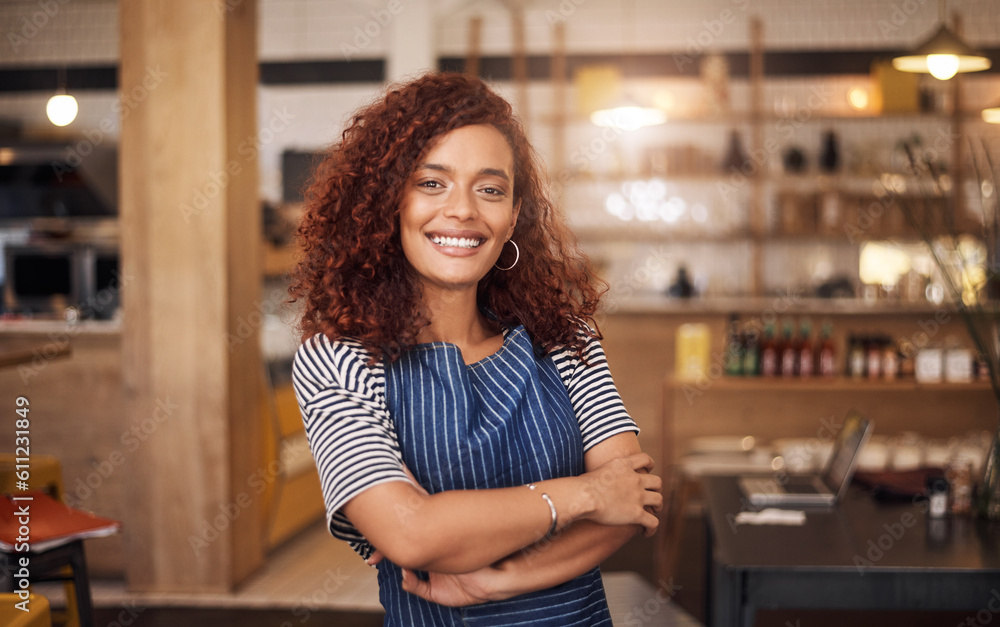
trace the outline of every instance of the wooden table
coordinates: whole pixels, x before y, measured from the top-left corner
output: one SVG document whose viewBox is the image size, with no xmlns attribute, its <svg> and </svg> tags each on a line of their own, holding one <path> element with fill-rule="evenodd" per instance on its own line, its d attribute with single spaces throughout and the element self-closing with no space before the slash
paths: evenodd
<svg viewBox="0 0 1000 627">
<path fill-rule="evenodd" d="M 708 625 L 752 626 L 758 609 L 801 608 L 855 610 L 967 610 L 971 616 L 990 608 L 1000 610 L 1000 525 L 965 517 L 934 519 L 925 516 L 925 501 L 888 504 L 876 502 L 866 491 L 854 485 L 836 508 L 806 510 L 806 523 L 801 526 L 768 526 L 736 525 L 733 518 L 748 506 L 733 476 L 702 477 L 706 508 L 708 567 Z"/>
</svg>

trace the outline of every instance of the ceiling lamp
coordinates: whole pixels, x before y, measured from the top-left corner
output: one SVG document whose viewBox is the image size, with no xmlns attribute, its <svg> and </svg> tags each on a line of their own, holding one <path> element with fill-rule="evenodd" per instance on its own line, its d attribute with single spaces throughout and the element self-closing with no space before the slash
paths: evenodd
<svg viewBox="0 0 1000 627">
<path fill-rule="evenodd" d="M 895 69 L 902 71 L 920 73 L 928 73 L 940 80 L 948 80 L 958 73 L 982 71 L 991 68 L 990 59 L 972 48 L 949 29 L 946 24 L 946 13 L 944 0 L 940 0 L 939 9 L 939 18 L 942 23 L 937 31 L 910 54 L 894 58 L 892 62 Z"/>
<path fill-rule="evenodd" d="M 635 130 L 643 127 L 662 124 L 668 120 L 666 114 L 662 109 L 651 107 L 643 107 L 627 96 L 620 105 L 612 108 L 602 109 L 593 112 L 590 117 L 592 123 L 598 126 L 616 128 L 623 130 Z"/>
<path fill-rule="evenodd" d="M 665 123 L 667 119 L 666 111 L 657 107 L 642 106 L 623 86 L 623 73 L 630 64 L 625 43 L 635 41 L 633 30 L 634 22 L 634 0 L 629 0 L 621 5 L 622 13 L 622 62 L 620 68 L 595 68 L 591 75 L 591 81 L 597 80 L 592 88 L 597 87 L 601 93 L 597 98 L 602 103 L 590 115 L 591 122 L 597 126 L 613 128 L 627 131 Z M 598 87 L 603 82 L 604 88 Z"/>
<path fill-rule="evenodd" d="M 66 126 L 75 120 L 78 112 L 78 104 L 76 100 L 73 96 L 66 94 L 58 94 L 51 97 L 46 106 L 46 114 L 51 123 L 61 127 Z"/>
<path fill-rule="evenodd" d="M 46 114 L 51 123 L 57 126 L 63 127 L 71 123 L 76 119 L 79 108 L 76 100 L 73 96 L 66 94 L 66 86 L 65 69 L 59 69 L 59 92 L 48 100 L 46 107 Z"/>
<path fill-rule="evenodd" d="M 989 123 L 996 124 L 1000 124 L 1000 103 L 994 107 L 983 109 L 981 114 L 984 121 Z"/>
</svg>

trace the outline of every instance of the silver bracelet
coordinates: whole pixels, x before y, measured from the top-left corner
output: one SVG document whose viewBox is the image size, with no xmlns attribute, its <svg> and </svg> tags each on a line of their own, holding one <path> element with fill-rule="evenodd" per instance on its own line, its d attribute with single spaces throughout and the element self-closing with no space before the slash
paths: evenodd
<svg viewBox="0 0 1000 627">
<path fill-rule="evenodd" d="M 554 535 L 558 526 L 558 516 L 556 508 L 552 500 L 548 495 L 549 494 L 542 492 L 541 496 L 548 505 L 551 513 L 551 525 L 545 537 L 550 537 Z M 533 483 L 526 486 L 531 490 L 535 490 L 537 486 Z"/>
</svg>

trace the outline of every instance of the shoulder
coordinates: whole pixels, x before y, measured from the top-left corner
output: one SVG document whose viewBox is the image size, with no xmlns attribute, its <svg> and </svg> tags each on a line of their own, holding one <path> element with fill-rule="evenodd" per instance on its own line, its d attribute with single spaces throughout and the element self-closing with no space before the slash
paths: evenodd
<svg viewBox="0 0 1000 627">
<path fill-rule="evenodd" d="M 308 397 L 310 391 L 314 392 L 320 389 L 335 387 L 353 391 L 369 391 L 384 380 L 380 363 L 372 364 L 371 356 L 358 341 L 350 338 L 331 340 L 321 333 L 306 340 L 297 350 L 293 359 L 292 378 L 297 391 L 302 390 L 302 397 Z"/>
<path fill-rule="evenodd" d="M 597 332 L 581 320 L 577 320 L 575 333 L 578 340 L 583 342 L 582 356 L 575 346 L 557 346 L 549 353 L 560 374 L 565 377 L 582 368 L 605 363 L 606 358 Z"/>
</svg>

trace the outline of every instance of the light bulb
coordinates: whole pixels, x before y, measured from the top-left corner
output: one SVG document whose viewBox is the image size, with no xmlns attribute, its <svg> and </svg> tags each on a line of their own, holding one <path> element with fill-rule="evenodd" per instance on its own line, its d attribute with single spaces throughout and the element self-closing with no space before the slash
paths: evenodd
<svg viewBox="0 0 1000 627">
<path fill-rule="evenodd" d="M 49 119 L 54 125 L 62 127 L 71 123 L 76 118 L 78 111 L 78 105 L 76 100 L 73 96 L 65 94 L 58 94 L 49 99 L 46 108 L 46 112 Z"/>
<path fill-rule="evenodd" d="M 947 80 L 955 76 L 959 68 L 959 60 L 958 56 L 950 54 L 931 54 L 927 56 L 927 62 L 928 70 L 932 76 L 940 80 Z"/>
<path fill-rule="evenodd" d="M 623 130 L 635 130 L 647 126 L 662 124 L 666 121 L 667 117 L 662 110 L 651 108 L 644 108 L 636 106 L 623 106 L 612 109 L 596 110 L 591 116 L 591 122 L 598 126 L 616 128 Z"/>
<path fill-rule="evenodd" d="M 867 90 L 859 87 L 854 87 L 848 93 L 848 100 L 851 107 L 856 110 L 861 111 L 865 110 L 867 108 L 869 101 L 869 95 Z"/>
</svg>

